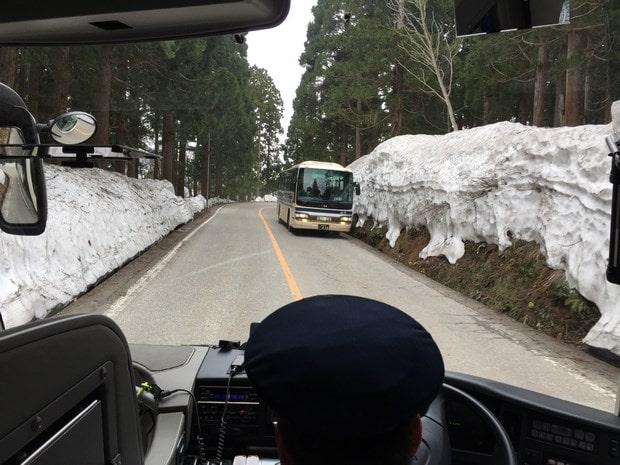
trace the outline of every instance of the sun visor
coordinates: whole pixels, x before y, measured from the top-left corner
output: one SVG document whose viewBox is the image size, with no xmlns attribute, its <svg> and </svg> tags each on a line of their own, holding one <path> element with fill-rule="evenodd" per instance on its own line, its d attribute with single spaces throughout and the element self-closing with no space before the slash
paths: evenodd
<svg viewBox="0 0 620 465">
<path fill-rule="evenodd" d="M 31 3 L 14 0 L 4 0 L 3 12 L 0 16 L 0 45 L 52 45 L 89 44 L 186 38 L 235 33 L 274 27 L 285 19 L 289 10 L 290 0 L 135 0 L 96 2 L 81 0 L 66 0 L 62 2 L 44 2 L 33 8 Z"/>
</svg>

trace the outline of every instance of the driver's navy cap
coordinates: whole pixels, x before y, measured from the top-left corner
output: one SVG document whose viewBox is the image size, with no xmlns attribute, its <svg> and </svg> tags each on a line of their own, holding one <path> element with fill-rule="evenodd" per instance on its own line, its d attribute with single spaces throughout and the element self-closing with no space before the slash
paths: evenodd
<svg viewBox="0 0 620 465">
<path fill-rule="evenodd" d="M 338 437 L 369 436 L 396 428 L 416 415 L 425 411 L 440 390 L 444 377 L 444 365 L 440 351 L 429 333 L 414 319 L 400 310 L 387 304 L 365 298 L 341 295 L 323 295 L 300 300 L 280 308 L 263 320 L 250 335 L 245 354 L 245 369 L 250 381 L 257 393 L 276 413 L 302 432 Z"/>
</svg>

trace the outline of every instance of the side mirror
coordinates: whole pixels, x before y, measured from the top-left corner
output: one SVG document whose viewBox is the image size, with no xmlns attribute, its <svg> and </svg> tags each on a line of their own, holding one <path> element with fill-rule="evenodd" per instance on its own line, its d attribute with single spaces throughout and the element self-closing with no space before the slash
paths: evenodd
<svg viewBox="0 0 620 465">
<path fill-rule="evenodd" d="M 493 33 L 502 31 L 530 29 L 536 27 L 570 23 L 570 15 L 569 0 L 526 1 L 520 0 L 487 1 L 483 0 L 453 0 L 457 36 L 465 36 L 478 34 Z"/>
<path fill-rule="evenodd" d="M 47 216 L 47 199 L 42 158 L 13 158 L 0 156 L 0 229 L 6 233 L 21 235 L 41 235 L 45 229 Z"/>
<path fill-rule="evenodd" d="M 50 121 L 46 124 L 38 125 L 39 132 L 47 132 L 55 142 L 65 145 L 72 145 L 84 143 L 88 140 L 95 134 L 97 127 L 96 119 L 88 113 L 77 111 L 71 111 L 63 114 Z"/>
<path fill-rule="evenodd" d="M 360 195 L 361 191 L 359 182 L 354 182 L 354 184 L 355 194 Z"/>
</svg>

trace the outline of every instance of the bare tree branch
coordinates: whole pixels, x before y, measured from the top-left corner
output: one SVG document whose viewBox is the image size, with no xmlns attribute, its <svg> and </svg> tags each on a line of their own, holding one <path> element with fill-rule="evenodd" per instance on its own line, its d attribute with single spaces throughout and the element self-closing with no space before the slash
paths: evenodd
<svg viewBox="0 0 620 465">
<path fill-rule="evenodd" d="M 456 56 L 461 49 L 461 41 L 451 37 L 451 32 L 449 26 L 437 20 L 434 14 L 428 14 L 427 7 L 428 0 L 387 0 L 387 4 L 396 19 L 395 23 L 403 26 L 396 29 L 403 40 L 399 45 L 416 67 L 403 63 L 399 64 L 420 84 L 422 91 L 437 97 L 445 104 L 452 130 L 459 130 L 450 97 L 453 80 L 453 63 Z"/>
</svg>

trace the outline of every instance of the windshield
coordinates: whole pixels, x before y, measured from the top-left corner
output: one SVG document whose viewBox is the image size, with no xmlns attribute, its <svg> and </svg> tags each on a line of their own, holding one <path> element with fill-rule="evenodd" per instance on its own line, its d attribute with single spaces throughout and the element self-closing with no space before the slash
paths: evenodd
<svg viewBox="0 0 620 465">
<path fill-rule="evenodd" d="M 326 208 L 337 208 L 348 209 L 352 208 L 353 192 L 352 173 L 348 172 L 337 171 L 321 169 L 304 168 L 300 169 L 297 184 L 297 201 L 299 205 L 321 205 Z"/>
<path fill-rule="evenodd" d="M 212 344 L 221 339 L 246 341 L 250 325 L 295 299 L 321 294 L 353 294 L 387 302 L 414 316 L 432 333 L 444 355 L 447 369 L 505 382 L 609 411 L 613 410 L 620 355 L 620 287 L 605 280 L 608 259 L 612 193 L 607 135 L 620 132 L 620 117 L 612 104 L 620 99 L 618 32 L 619 5 L 611 0 L 483 2 L 440 0 L 293 0 L 288 18 L 272 30 L 188 39 L 103 45 L 0 47 L 0 81 L 16 91 L 39 124 L 71 110 L 92 113 L 98 129 L 88 144 L 129 146 L 162 158 L 112 159 L 102 150 L 45 158 L 48 211 L 46 231 L 40 236 L 22 237 L 0 233 L 0 314 L 5 328 L 38 319 L 78 312 L 103 313 L 117 321 L 131 344 Z M 0 204 L 8 211 L 7 199 L 17 185 L 25 216 L 40 202 L 13 163 L 0 166 Z M 297 175 L 297 206 L 277 200 L 279 176 L 305 161 L 338 163 L 347 170 L 302 168 Z M 1 135 L 16 125 L 0 120 Z M 53 143 L 49 133 L 39 132 L 41 143 Z M 71 131 L 75 118 L 57 126 Z"/>
</svg>

